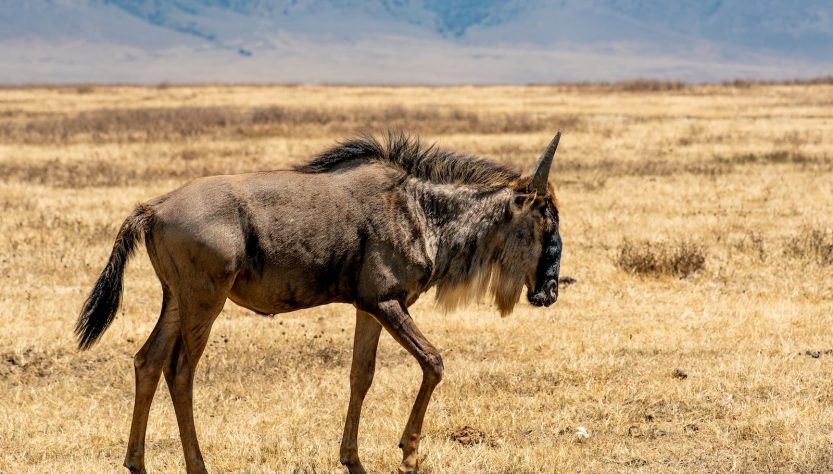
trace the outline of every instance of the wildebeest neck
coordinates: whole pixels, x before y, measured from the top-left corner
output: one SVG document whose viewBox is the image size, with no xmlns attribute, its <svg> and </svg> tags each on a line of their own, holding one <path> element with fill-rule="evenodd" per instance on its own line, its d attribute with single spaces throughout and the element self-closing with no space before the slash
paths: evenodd
<svg viewBox="0 0 833 474">
<path fill-rule="evenodd" d="M 507 221 L 507 206 L 513 192 L 507 188 L 485 190 L 467 186 L 434 184 L 421 180 L 409 180 L 406 187 L 425 215 L 427 247 L 434 258 L 434 267 L 430 285 L 437 287 L 437 301 L 449 310 L 487 293 L 491 285 L 493 290 L 498 288 L 492 280 L 500 274 L 498 266 L 501 259 L 503 238 L 502 227 Z"/>
</svg>

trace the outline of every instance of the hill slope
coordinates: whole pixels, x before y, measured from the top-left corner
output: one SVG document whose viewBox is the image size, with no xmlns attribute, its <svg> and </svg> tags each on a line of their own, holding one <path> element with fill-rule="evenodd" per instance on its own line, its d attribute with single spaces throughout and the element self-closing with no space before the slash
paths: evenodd
<svg viewBox="0 0 833 474">
<path fill-rule="evenodd" d="M 712 0 L 685 5 L 655 0 L 512 0 L 507 2 L 466 0 L 380 0 L 365 2 L 354 0 L 271 1 L 251 0 L 32 0 L 25 2 L 0 0 L 0 82 L 166 81 L 418 82 L 431 83 L 534 82 L 568 80 L 613 80 L 642 77 L 694 80 L 718 80 L 738 77 L 787 78 L 833 73 L 833 4 L 816 0 L 794 3 L 787 0 L 764 0 L 753 4 L 739 0 Z"/>
</svg>

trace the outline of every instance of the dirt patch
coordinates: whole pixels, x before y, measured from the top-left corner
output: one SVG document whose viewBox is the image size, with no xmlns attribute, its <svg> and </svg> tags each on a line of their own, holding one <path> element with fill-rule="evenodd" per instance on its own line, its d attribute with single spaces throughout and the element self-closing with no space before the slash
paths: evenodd
<svg viewBox="0 0 833 474">
<path fill-rule="evenodd" d="M 554 394 L 562 383 L 562 373 L 544 372 L 532 370 L 520 370 L 516 371 L 485 371 L 472 375 L 468 380 L 472 387 L 480 393 L 510 393 L 516 395 L 528 397 L 534 397 L 546 394 Z"/>
<path fill-rule="evenodd" d="M 45 352 L 31 348 L 27 348 L 21 351 L 17 351 L 7 352 L 0 354 L 0 378 L 5 379 L 24 375 L 38 377 L 45 377 L 51 374 L 55 365 L 55 355 L 50 355 Z"/>
<path fill-rule="evenodd" d="M 675 378 L 682 380 L 688 378 L 688 374 L 684 371 L 678 368 L 673 371 L 672 376 Z"/>
<path fill-rule="evenodd" d="M 649 425 L 648 426 L 640 425 L 633 425 L 628 428 L 628 436 L 634 438 L 643 438 L 654 439 L 669 436 L 669 432 L 658 427 Z"/>
<path fill-rule="evenodd" d="M 635 458 L 628 461 L 624 462 L 625 467 L 635 468 L 639 468 L 647 466 L 649 462 L 645 460 L 637 458 Z"/>
<path fill-rule="evenodd" d="M 813 358 L 817 359 L 823 356 L 829 356 L 833 355 L 833 349 L 829 349 L 825 350 L 807 350 L 802 354 Z M 798 354 L 802 355 L 801 353 Z"/>
<path fill-rule="evenodd" d="M 351 354 L 349 350 L 333 347 L 328 345 L 319 348 L 312 351 L 312 356 L 315 362 L 328 368 L 338 368 L 347 366 Z"/>
<path fill-rule="evenodd" d="M 0 381 L 8 383 L 12 385 L 31 384 L 41 381 L 63 377 L 72 377 L 88 372 L 100 370 L 109 362 L 113 360 L 112 354 L 96 355 L 89 353 L 80 353 L 63 349 L 51 351 L 33 347 L 29 347 L 19 350 L 0 353 Z"/>
<path fill-rule="evenodd" d="M 448 435 L 448 438 L 464 446 L 469 447 L 482 444 L 491 447 L 497 447 L 497 442 L 495 438 L 479 429 L 467 425 L 454 431 Z"/>
</svg>

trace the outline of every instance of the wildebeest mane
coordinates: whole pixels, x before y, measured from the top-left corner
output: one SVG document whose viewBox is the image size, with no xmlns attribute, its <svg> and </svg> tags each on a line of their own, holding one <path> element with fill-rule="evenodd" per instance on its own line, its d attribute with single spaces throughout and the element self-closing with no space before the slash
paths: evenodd
<svg viewBox="0 0 833 474">
<path fill-rule="evenodd" d="M 296 166 L 294 170 L 305 173 L 326 173 L 345 163 L 352 162 L 383 162 L 398 168 L 408 175 L 440 184 L 461 184 L 482 187 L 501 187 L 518 180 L 520 176 L 518 172 L 488 160 L 454 152 L 440 148 L 433 144 L 426 146 L 419 139 L 400 132 L 388 132 L 383 142 L 371 135 L 367 134 L 342 142 L 318 155 L 309 162 Z"/>
</svg>

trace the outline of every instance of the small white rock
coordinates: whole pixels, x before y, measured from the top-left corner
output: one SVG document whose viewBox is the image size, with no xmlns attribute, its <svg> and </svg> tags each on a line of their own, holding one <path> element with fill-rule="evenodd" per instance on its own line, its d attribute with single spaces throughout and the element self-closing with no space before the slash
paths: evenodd
<svg viewBox="0 0 833 474">
<path fill-rule="evenodd" d="M 576 438 L 580 441 L 582 441 L 586 440 L 590 438 L 590 434 L 587 431 L 584 426 L 579 426 L 575 434 Z"/>
</svg>

